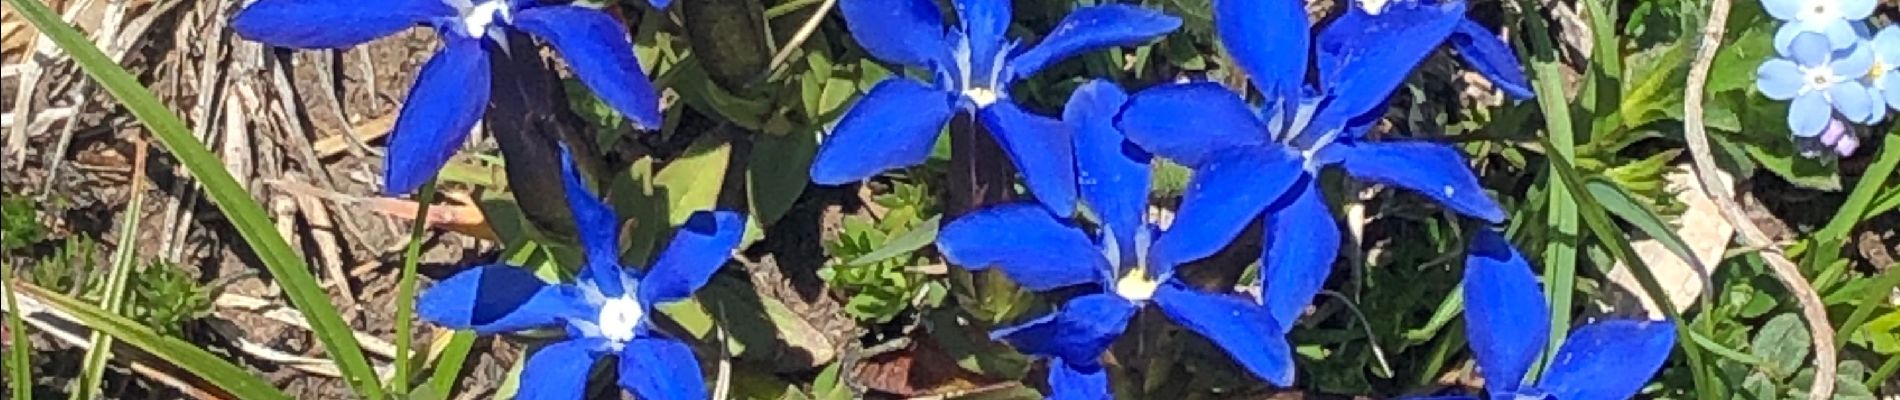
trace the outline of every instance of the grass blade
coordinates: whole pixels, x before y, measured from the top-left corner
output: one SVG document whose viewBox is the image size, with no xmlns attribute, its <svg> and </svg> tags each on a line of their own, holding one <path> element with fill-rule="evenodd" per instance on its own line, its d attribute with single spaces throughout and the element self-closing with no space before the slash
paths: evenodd
<svg viewBox="0 0 1900 400">
<path fill-rule="evenodd" d="M 391 391 L 397 394 L 403 394 L 408 392 L 411 363 L 411 353 L 413 329 L 413 316 L 417 269 L 423 238 L 429 226 L 429 210 L 437 189 L 435 180 L 431 180 L 422 187 L 418 196 L 417 218 L 412 222 L 412 230 L 404 256 L 403 268 L 399 276 L 395 316 L 396 348 L 395 373 L 390 382 Z"/>
<path fill-rule="evenodd" d="M 1542 18 L 1538 16 L 1523 18 L 1530 26 L 1528 30 L 1533 57 L 1530 61 L 1535 77 L 1533 84 L 1540 107 L 1545 116 L 1548 139 L 1545 145 L 1553 165 L 1546 173 L 1549 200 L 1547 221 L 1554 230 L 1544 252 L 1546 294 L 1551 306 L 1550 337 L 1545 354 L 1554 355 L 1567 334 L 1571 325 L 1572 298 L 1574 293 L 1577 256 L 1581 240 L 1576 200 L 1572 191 L 1559 189 L 1555 163 L 1559 161 L 1569 163 L 1575 160 L 1575 125 L 1571 117 L 1571 108 L 1563 80 L 1563 65 Z M 1534 9 L 1538 5 L 1528 1 L 1527 8 Z"/>
<path fill-rule="evenodd" d="M 19 310 L 16 294 L 8 287 L 7 282 L 11 282 L 11 265 L 0 264 L 0 294 L 4 294 L 5 309 L 10 311 L 5 313 L 6 328 L 12 342 L 6 352 L 7 378 L 12 382 L 11 395 L 13 400 L 28 400 L 33 398 L 30 360 L 31 347 Z"/>
<path fill-rule="evenodd" d="M 5 0 L 23 17 L 72 57 L 75 62 L 146 126 L 203 187 L 205 192 L 277 281 L 294 306 L 302 311 L 325 350 L 334 360 L 350 386 L 361 397 L 374 400 L 384 398 L 375 373 L 352 334 L 351 329 L 338 314 L 327 294 L 316 282 L 304 260 L 275 231 L 272 222 L 264 211 L 224 168 L 219 159 L 191 134 L 187 126 L 129 73 L 112 61 L 73 27 L 63 22 L 39 0 Z"/>
<path fill-rule="evenodd" d="M 126 287 L 131 270 L 135 267 L 135 245 L 140 225 L 140 215 L 145 195 L 142 176 L 134 174 L 129 185 L 130 199 L 122 215 L 118 245 L 111 258 L 111 265 L 101 302 L 101 309 L 114 314 L 122 313 L 125 307 Z M 112 337 L 96 330 L 89 336 L 90 347 L 85 356 L 78 386 L 71 394 L 70 399 L 85 400 L 102 397 L 101 386 L 105 369 L 112 355 Z M 132 171 L 145 171 L 146 147 L 141 141 L 134 154 L 135 159 Z"/>
<path fill-rule="evenodd" d="M 476 339 L 475 332 L 468 330 L 461 330 L 453 333 L 436 362 L 431 376 L 427 386 L 444 399 L 452 397 L 453 386 L 458 378 L 469 353 Z"/>
<path fill-rule="evenodd" d="M 1574 193 L 1578 201 L 1579 214 L 1592 233 L 1614 258 L 1628 267 L 1641 285 L 1646 295 L 1673 321 L 1678 335 L 1677 343 L 1688 357 L 1696 392 L 1705 398 L 1716 394 L 1710 374 L 1693 336 L 1690 324 L 1677 309 L 1647 265 L 1638 257 L 1632 246 L 1591 193 L 1585 187 L 1585 181 L 1569 162 L 1554 157 L 1549 160 L 1561 185 L 1553 188 Z M 1550 147 L 1550 141 L 1546 139 L 1543 144 Z M 1568 325 L 1561 328 L 1568 331 Z"/>
<path fill-rule="evenodd" d="M 17 281 L 8 281 L 12 288 L 40 300 L 50 307 L 70 315 L 86 326 L 141 349 L 182 369 L 240 399 L 291 399 L 288 395 L 278 390 L 268 382 L 246 370 L 200 348 L 195 344 L 175 338 L 160 335 L 145 326 L 82 301 Z"/>
</svg>

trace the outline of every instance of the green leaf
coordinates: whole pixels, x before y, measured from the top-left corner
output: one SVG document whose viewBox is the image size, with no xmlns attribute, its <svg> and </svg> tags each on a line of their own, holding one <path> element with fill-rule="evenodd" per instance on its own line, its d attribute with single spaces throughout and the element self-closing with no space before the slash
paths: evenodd
<svg viewBox="0 0 1900 400">
<path fill-rule="evenodd" d="M 158 335 L 139 322 L 130 320 L 76 299 L 18 282 L 12 282 L 12 288 L 41 300 L 49 307 L 70 315 L 79 323 L 160 358 L 241 399 L 291 399 L 288 395 L 278 390 L 258 376 L 241 367 L 199 348 L 198 345 L 175 338 Z"/>
<path fill-rule="evenodd" d="M 1769 144 L 1744 145 L 1745 150 L 1765 169 L 1800 187 L 1831 192 L 1841 190 L 1842 184 L 1838 169 L 1814 159 L 1800 156 L 1788 139 L 1784 138 Z"/>
<path fill-rule="evenodd" d="M 941 216 L 934 216 L 915 226 L 910 230 L 891 239 L 882 247 L 846 262 L 847 265 L 865 265 L 913 252 L 933 243 L 938 233 Z"/>
<path fill-rule="evenodd" d="M 724 184 L 725 172 L 730 162 L 731 148 L 730 143 L 708 134 L 697 139 L 685 150 L 681 157 L 670 162 L 654 176 L 654 188 L 666 197 L 669 226 L 676 226 L 685 222 L 694 212 L 713 209 Z"/>
<path fill-rule="evenodd" d="M 1783 313 L 1772 318 L 1758 330 L 1751 342 L 1751 353 L 1763 359 L 1772 361 L 1776 370 L 1769 373 L 1784 376 L 1798 370 L 1803 364 L 1811 346 L 1811 338 L 1799 316 L 1793 313 Z"/>
<path fill-rule="evenodd" d="M 339 316 L 328 295 L 317 283 L 303 259 L 277 232 L 269 215 L 225 169 L 222 161 L 193 136 L 190 129 L 133 76 L 109 58 L 73 27 L 61 21 L 57 15 L 38 0 L 6 0 L 16 11 L 72 57 L 74 61 L 145 125 L 202 186 L 206 193 L 276 281 L 294 306 L 302 311 L 325 350 L 336 362 L 348 385 L 362 398 L 379 399 L 384 397 L 377 377 L 352 335 L 352 329 Z M 249 375 L 239 370 L 236 375 Z"/>
<path fill-rule="evenodd" d="M 759 221 L 762 226 L 772 224 L 789 211 L 808 185 L 810 165 L 817 149 L 816 135 L 796 132 L 788 135 L 756 135 L 747 166 L 747 180 L 751 217 Z"/>
<path fill-rule="evenodd" d="M 767 363 L 780 372 L 803 371 L 832 361 L 838 356 L 831 340 L 777 299 L 760 295 L 746 282 L 723 275 L 717 276 L 691 299 L 658 306 L 659 310 L 679 324 L 685 332 L 700 342 L 725 347 L 735 358 Z M 715 325 L 725 328 L 727 337 L 723 344 L 716 340 Z"/>
</svg>

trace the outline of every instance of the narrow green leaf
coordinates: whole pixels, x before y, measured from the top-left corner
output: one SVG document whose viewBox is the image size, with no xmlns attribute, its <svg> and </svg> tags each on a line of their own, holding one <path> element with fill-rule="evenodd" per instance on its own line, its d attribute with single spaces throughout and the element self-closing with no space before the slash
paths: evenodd
<svg viewBox="0 0 1900 400">
<path fill-rule="evenodd" d="M 258 376 L 232 363 L 201 349 L 195 344 L 157 334 L 139 322 L 132 321 L 76 299 L 16 281 L 11 283 L 12 288 L 42 301 L 52 308 L 71 315 L 80 323 L 145 351 L 178 367 L 240 399 L 291 399 L 288 395 L 278 390 Z"/>
<path fill-rule="evenodd" d="M 152 132 L 204 188 L 206 193 L 277 281 L 294 306 L 303 312 L 320 342 L 358 395 L 372 400 L 384 397 L 374 372 L 346 324 L 329 301 L 328 295 L 317 283 L 303 259 L 277 233 L 268 215 L 232 177 L 218 158 L 192 136 L 188 127 L 128 72 L 114 63 L 82 34 L 59 19 L 57 15 L 38 0 L 6 0 L 27 20 L 55 43 Z"/>
<path fill-rule="evenodd" d="M 454 385 L 473 346 L 476 336 L 473 331 L 465 330 L 458 330 L 450 337 L 435 365 L 431 376 L 426 387 L 446 399 L 453 395 Z"/>
<path fill-rule="evenodd" d="M 1568 333 L 1575 285 L 1575 270 L 1581 238 L 1576 204 L 1572 191 L 1557 189 L 1558 179 L 1549 176 L 1557 175 L 1554 164 L 1559 163 L 1574 163 L 1576 155 L 1575 125 L 1571 117 L 1571 106 L 1564 82 L 1564 67 L 1542 18 L 1523 18 L 1529 25 L 1530 46 L 1533 50 L 1531 63 L 1535 78 L 1533 85 L 1538 94 L 1539 106 L 1545 115 L 1548 138 L 1546 148 L 1553 165 L 1547 173 L 1546 184 L 1552 188 L 1547 191 L 1549 203 L 1547 221 L 1553 230 L 1544 253 L 1546 296 L 1550 299 L 1551 313 L 1551 335 L 1545 354 L 1555 354 L 1558 346 Z M 1621 71 L 1620 65 L 1606 65 L 1602 70 Z M 1536 5 L 1528 5 L 1529 9 L 1535 9 Z"/>
<path fill-rule="evenodd" d="M 916 251 L 934 242 L 938 233 L 941 218 L 941 214 L 919 223 L 910 230 L 891 239 L 882 247 L 846 262 L 847 265 L 865 265 Z"/>
<path fill-rule="evenodd" d="M 437 190 L 436 180 L 432 179 L 423 185 L 417 199 L 418 207 L 417 214 L 425 217 L 416 219 L 412 222 L 410 238 L 404 253 L 403 266 L 398 278 L 395 311 L 396 350 L 395 371 L 388 384 L 392 392 L 399 395 L 408 393 L 411 370 L 413 361 L 410 357 L 413 340 L 415 291 L 417 290 L 417 271 L 424 236 L 428 229 L 429 211 Z"/>
<path fill-rule="evenodd" d="M 136 246 L 140 223 L 140 214 L 145 196 L 142 180 L 135 178 L 129 188 L 131 198 L 121 216 L 118 241 L 119 245 L 111 257 L 111 269 L 108 273 L 105 290 L 100 304 L 103 310 L 115 314 L 124 313 L 128 279 L 136 263 Z M 106 366 L 112 355 L 112 338 L 99 331 L 94 331 L 89 338 L 91 348 L 87 351 L 82 367 L 79 383 L 69 398 L 76 400 L 86 400 L 102 397 L 102 384 Z"/>
<path fill-rule="evenodd" d="M 0 261 L 0 295 L 4 295 L 6 310 L 16 310 L 4 313 L 7 332 L 11 335 L 11 342 L 5 358 L 7 379 L 15 384 L 10 385 L 13 400 L 28 400 L 33 398 L 31 367 L 31 346 L 19 310 L 16 294 L 10 287 L 12 266 Z"/>
<path fill-rule="evenodd" d="M 1652 239 L 1658 241 L 1692 267 L 1702 271 L 1708 270 L 1676 232 L 1652 210 L 1640 203 L 1633 197 L 1616 185 L 1608 182 L 1593 179 L 1586 183 L 1586 188 L 1605 210 L 1630 223 Z"/>
</svg>

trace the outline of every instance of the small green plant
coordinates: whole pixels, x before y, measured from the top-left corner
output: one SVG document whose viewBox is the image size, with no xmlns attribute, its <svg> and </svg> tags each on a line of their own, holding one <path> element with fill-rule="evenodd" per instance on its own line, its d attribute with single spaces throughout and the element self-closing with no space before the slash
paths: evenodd
<svg viewBox="0 0 1900 400">
<path fill-rule="evenodd" d="M 146 267 L 136 272 L 131 286 L 132 301 L 126 315 L 130 319 L 145 323 L 161 335 L 179 337 L 183 336 L 185 324 L 189 321 L 203 316 L 210 311 L 215 291 L 198 283 L 185 271 L 176 265 L 166 261 L 154 261 Z"/>
<path fill-rule="evenodd" d="M 45 229 L 36 219 L 36 206 L 34 200 L 21 196 L 13 196 L 0 201 L 0 251 L 10 253 L 40 242 L 45 239 Z"/>
<path fill-rule="evenodd" d="M 897 183 L 890 192 L 873 198 L 875 204 L 888 209 L 881 218 L 865 214 L 847 216 L 837 239 L 823 244 L 833 259 L 818 273 L 821 278 L 850 295 L 845 306 L 846 313 L 861 321 L 887 322 L 909 307 L 911 298 L 926 284 L 924 275 L 917 267 L 927 259 L 914 251 L 934 241 L 938 220 L 933 218 L 926 220 L 925 216 L 937 214 L 934 198 L 922 183 Z"/>
</svg>

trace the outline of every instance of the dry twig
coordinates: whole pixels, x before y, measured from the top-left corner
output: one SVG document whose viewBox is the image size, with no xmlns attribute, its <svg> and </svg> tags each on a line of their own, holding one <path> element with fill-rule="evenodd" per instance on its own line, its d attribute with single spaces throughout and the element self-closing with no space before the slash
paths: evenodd
<svg viewBox="0 0 1900 400">
<path fill-rule="evenodd" d="M 1837 357 L 1834 340 L 1835 334 L 1819 297 L 1795 264 L 1790 261 L 1771 238 L 1755 225 L 1736 201 L 1731 190 L 1717 175 L 1718 168 L 1711 153 L 1704 123 L 1703 93 L 1713 61 L 1720 47 L 1731 5 L 1729 0 L 1712 0 L 1707 21 L 1702 33 L 1702 42 L 1691 65 L 1684 94 L 1685 106 L 1684 123 L 1686 140 L 1692 154 L 1698 178 L 1707 192 L 1713 194 L 1724 217 L 1734 226 L 1748 245 L 1762 249 L 1760 254 L 1771 268 L 1777 278 L 1797 300 L 1808 325 L 1815 349 L 1815 378 L 1808 392 L 1809 400 L 1830 399 L 1837 377 Z"/>
</svg>

